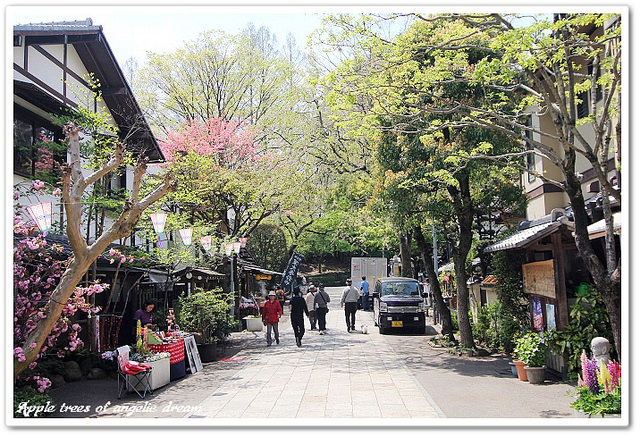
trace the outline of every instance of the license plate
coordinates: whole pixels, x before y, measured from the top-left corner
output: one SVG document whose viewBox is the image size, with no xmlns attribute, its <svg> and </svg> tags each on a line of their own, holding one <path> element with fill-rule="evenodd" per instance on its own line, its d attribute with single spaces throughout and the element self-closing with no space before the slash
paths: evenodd
<svg viewBox="0 0 640 437">
<path fill-rule="evenodd" d="M 391 326 L 394 327 L 401 327 L 403 326 L 403 322 L 401 321 L 392 321 Z"/>
</svg>

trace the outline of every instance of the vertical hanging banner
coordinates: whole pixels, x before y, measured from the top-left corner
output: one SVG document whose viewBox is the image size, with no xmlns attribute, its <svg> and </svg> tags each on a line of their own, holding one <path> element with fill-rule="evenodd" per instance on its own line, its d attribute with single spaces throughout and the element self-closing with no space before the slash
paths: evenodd
<svg viewBox="0 0 640 437">
<path fill-rule="evenodd" d="M 297 273 L 299 267 L 304 258 L 300 253 L 294 252 L 290 259 L 288 266 L 285 270 L 283 274 L 283 279 L 281 284 L 282 290 L 292 290 L 294 286 Z"/>
</svg>

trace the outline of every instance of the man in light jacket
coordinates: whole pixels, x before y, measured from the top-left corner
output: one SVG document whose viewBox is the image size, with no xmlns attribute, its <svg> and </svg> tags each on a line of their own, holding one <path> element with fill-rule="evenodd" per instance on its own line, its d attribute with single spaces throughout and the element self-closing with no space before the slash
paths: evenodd
<svg viewBox="0 0 640 437">
<path fill-rule="evenodd" d="M 316 309 L 314 304 L 316 291 L 316 287 L 314 285 L 310 285 L 307 293 L 305 297 L 306 302 L 309 313 L 308 317 L 310 322 L 310 329 L 315 331 L 316 327 L 316 320 L 317 322 L 316 313 Z"/>
<path fill-rule="evenodd" d="M 351 279 L 347 279 L 346 286 L 343 291 L 341 298 L 341 308 L 344 307 L 345 311 L 345 318 L 347 326 L 347 331 L 350 332 L 355 331 L 355 323 L 356 313 L 358 306 L 358 300 L 360 296 L 360 292 L 353 286 Z"/>
</svg>

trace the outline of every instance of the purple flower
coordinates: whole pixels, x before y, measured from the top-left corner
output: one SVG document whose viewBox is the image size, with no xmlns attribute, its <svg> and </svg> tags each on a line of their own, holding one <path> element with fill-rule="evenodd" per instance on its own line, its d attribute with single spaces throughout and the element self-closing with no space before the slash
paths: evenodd
<svg viewBox="0 0 640 437">
<path fill-rule="evenodd" d="M 595 360 L 588 360 L 586 363 L 586 369 L 587 377 L 586 381 L 590 391 L 594 394 L 598 394 L 600 391 L 597 374 L 597 365 Z"/>
</svg>

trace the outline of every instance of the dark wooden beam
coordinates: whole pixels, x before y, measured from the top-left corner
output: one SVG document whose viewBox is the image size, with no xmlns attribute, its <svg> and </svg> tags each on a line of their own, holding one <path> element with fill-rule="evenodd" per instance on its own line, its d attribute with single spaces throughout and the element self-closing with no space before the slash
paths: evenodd
<svg viewBox="0 0 640 437">
<path fill-rule="evenodd" d="M 22 68 L 18 65 L 14 63 L 14 70 L 25 76 L 43 89 L 55 96 L 65 103 L 77 109 L 77 104 L 60 93 L 41 80 Z"/>
<path fill-rule="evenodd" d="M 85 87 L 89 88 L 89 84 L 80 76 L 57 59 L 51 54 L 40 46 L 38 45 L 32 45 L 33 48 L 47 58 L 47 59 L 60 68 L 66 73 L 81 83 Z M 65 56 L 66 58 L 66 51 Z"/>
<path fill-rule="evenodd" d="M 561 234 L 557 232 L 551 235 L 553 247 L 554 270 L 556 294 L 558 305 L 558 313 L 557 328 L 561 330 L 568 325 L 569 321 L 568 318 L 569 314 L 565 278 L 565 271 L 564 264 L 565 258 L 561 240 Z"/>
</svg>

